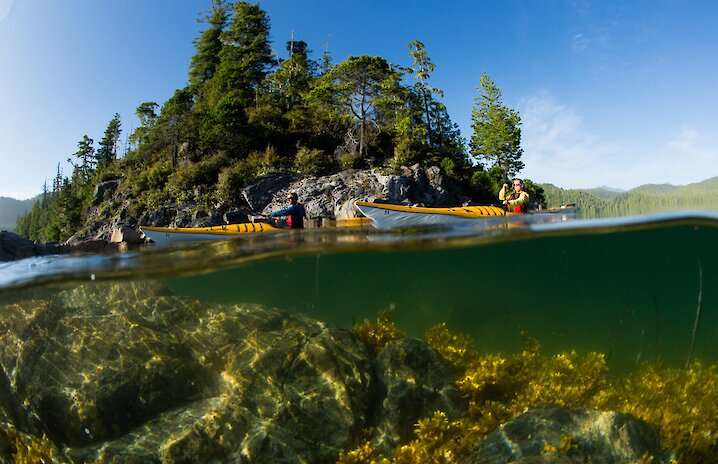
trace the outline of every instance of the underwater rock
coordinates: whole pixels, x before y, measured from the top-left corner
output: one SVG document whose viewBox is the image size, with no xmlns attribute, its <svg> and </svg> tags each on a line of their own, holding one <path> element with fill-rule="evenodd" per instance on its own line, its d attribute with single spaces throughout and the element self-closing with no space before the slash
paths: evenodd
<svg viewBox="0 0 718 464">
<path fill-rule="evenodd" d="M 0 362 L 7 375 L 8 395 L 34 422 L 29 425 L 14 424 L 23 432 L 44 433 L 75 462 L 258 462 L 335 462 L 340 451 L 348 447 L 366 424 L 372 398 L 371 363 L 365 347 L 352 332 L 327 325 L 307 317 L 257 305 L 223 306 L 177 296 L 158 283 L 90 283 L 44 297 L 15 301 L 0 307 Z M 16 422 L 6 411 L 7 420 Z"/>
<path fill-rule="evenodd" d="M 612 464 L 646 462 L 641 460 L 649 456 L 653 458 L 652 463 L 669 463 L 671 458 L 661 450 L 659 434 L 655 427 L 631 415 L 578 408 L 570 409 L 546 406 L 534 408 L 500 427 L 486 438 L 469 458 L 462 460 L 462 464 L 479 463 L 483 464 L 524 463 L 556 463 L 577 464 L 586 462 Z"/>
<path fill-rule="evenodd" d="M 372 442 L 375 448 L 386 454 L 399 444 L 408 442 L 413 436 L 415 425 L 419 419 L 431 416 L 434 411 L 444 411 L 451 420 L 458 419 L 466 410 L 455 384 L 456 370 L 447 361 L 425 342 L 411 337 L 388 342 L 377 355 L 374 365 L 374 369 L 379 396 L 374 438 Z"/>
</svg>

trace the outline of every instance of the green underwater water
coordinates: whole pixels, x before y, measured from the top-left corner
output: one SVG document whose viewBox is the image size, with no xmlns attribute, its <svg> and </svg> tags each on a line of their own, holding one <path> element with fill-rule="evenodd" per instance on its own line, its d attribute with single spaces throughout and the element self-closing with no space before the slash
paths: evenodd
<svg viewBox="0 0 718 464">
<path fill-rule="evenodd" d="M 451 331 L 471 335 L 480 351 L 507 354 L 519 351 L 522 331 L 539 340 L 546 355 L 567 350 L 604 352 L 613 373 L 626 373 L 643 361 L 659 361 L 671 367 L 682 367 L 689 356 L 714 365 L 718 357 L 718 215 L 709 211 L 696 214 L 676 213 L 607 221 L 593 220 L 569 221 L 556 227 L 508 229 L 488 232 L 452 228 L 384 233 L 370 229 L 305 231 L 245 237 L 228 241 L 199 243 L 168 250 L 148 248 L 123 255 L 74 257 L 62 256 L 0 264 L 0 304 L 32 297 L 27 291 L 56 291 L 92 281 L 160 280 L 178 294 L 210 302 L 234 304 L 257 303 L 302 313 L 347 328 L 366 319 L 374 320 L 380 310 L 392 308 L 392 319 L 406 334 L 423 339 L 428 328 L 444 322 Z M 701 301 L 699 324 L 695 327 L 699 297 Z"/>
<path fill-rule="evenodd" d="M 358 250 L 286 256 L 203 273 L 165 278 L 165 283 L 179 294 L 219 303 L 252 302 L 293 310 L 345 327 L 369 318 L 373 320 L 381 309 L 393 308 L 392 318 L 406 334 L 422 338 L 429 327 L 443 322 L 453 331 L 471 335 L 482 352 L 515 353 L 520 347 L 522 330 L 540 341 L 546 354 L 572 349 L 581 353 L 596 351 L 607 354 L 610 368 L 616 373 L 632 370 L 640 361 L 658 361 L 674 367 L 683 366 L 690 355 L 712 365 L 718 359 L 718 223 L 689 220 L 622 228 L 562 230 L 559 234 L 522 234 L 516 238 L 433 248 L 431 241 L 420 242 L 414 247 L 389 246 L 379 250 Z M 700 295 L 701 302 L 694 351 L 690 353 Z"/>
</svg>

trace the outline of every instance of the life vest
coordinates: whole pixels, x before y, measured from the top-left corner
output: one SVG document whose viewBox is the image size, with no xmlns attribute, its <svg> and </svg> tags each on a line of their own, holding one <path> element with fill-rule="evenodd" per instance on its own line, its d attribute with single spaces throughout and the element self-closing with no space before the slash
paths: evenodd
<svg viewBox="0 0 718 464">
<path fill-rule="evenodd" d="M 304 208 L 299 204 L 295 204 L 290 213 L 287 217 L 286 223 L 288 228 L 304 228 L 303 219 L 305 215 Z"/>
<path fill-rule="evenodd" d="M 527 211 L 527 203 L 516 205 L 507 204 L 506 206 L 508 212 L 517 213 L 523 213 Z M 513 192 L 515 193 L 510 194 L 507 199 L 511 201 L 520 198 L 520 193 Z"/>
</svg>

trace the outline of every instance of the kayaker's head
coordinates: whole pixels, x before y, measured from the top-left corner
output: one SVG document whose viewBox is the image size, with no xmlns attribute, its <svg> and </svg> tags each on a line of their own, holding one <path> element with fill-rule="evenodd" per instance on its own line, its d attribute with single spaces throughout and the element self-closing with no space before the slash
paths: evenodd
<svg viewBox="0 0 718 464">
<path fill-rule="evenodd" d="M 524 187 L 524 184 L 522 180 L 518 178 L 514 178 L 516 179 L 513 179 L 513 187 L 514 189 L 517 193 L 522 191 Z"/>
<path fill-rule="evenodd" d="M 298 196 L 296 192 L 288 192 L 286 195 L 287 201 L 292 204 L 294 204 L 298 202 Z"/>
</svg>

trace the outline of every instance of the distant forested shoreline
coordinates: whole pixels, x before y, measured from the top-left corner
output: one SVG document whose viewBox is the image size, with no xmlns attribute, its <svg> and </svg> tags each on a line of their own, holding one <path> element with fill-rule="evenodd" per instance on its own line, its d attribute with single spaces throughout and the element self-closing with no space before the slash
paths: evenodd
<svg viewBox="0 0 718 464">
<path fill-rule="evenodd" d="M 563 189 L 550 184 L 540 184 L 549 205 L 576 204 L 582 217 L 586 218 L 607 217 L 616 217 L 681 210 L 701 210 L 709 209 L 718 210 L 718 176 L 701 182 L 680 186 L 665 184 L 649 184 L 640 186 L 625 192 L 606 189 Z"/>
</svg>

